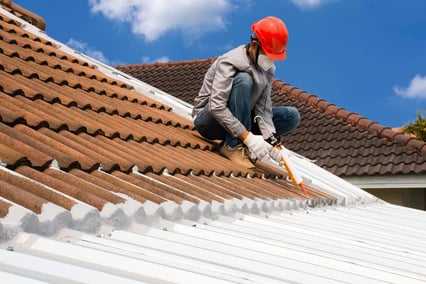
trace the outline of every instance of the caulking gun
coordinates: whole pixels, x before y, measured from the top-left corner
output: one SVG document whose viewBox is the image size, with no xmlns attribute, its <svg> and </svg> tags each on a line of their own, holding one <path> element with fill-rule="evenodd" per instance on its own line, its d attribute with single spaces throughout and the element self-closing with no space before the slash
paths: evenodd
<svg viewBox="0 0 426 284">
<path fill-rule="evenodd" d="M 302 177 L 297 172 L 290 158 L 290 153 L 271 132 L 270 132 L 261 116 L 257 116 L 253 119 L 258 125 L 264 139 L 274 147 L 280 151 L 279 159 L 278 163 L 282 163 L 285 167 L 285 168 L 291 179 L 293 184 L 300 187 L 305 195 L 309 196 L 307 191 L 304 186 Z"/>
</svg>

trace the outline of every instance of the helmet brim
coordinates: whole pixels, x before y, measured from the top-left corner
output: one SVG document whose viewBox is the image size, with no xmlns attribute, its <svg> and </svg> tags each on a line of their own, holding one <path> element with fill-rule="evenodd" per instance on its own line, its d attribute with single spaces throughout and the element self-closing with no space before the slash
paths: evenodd
<svg viewBox="0 0 426 284">
<path fill-rule="evenodd" d="M 270 53 L 264 50 L 265 53 L 270 59 L 275 60 L 285 60 L 287 56 L 287 52 L 286 51 L 283 53 L 278 54 Z"/>
</svg>

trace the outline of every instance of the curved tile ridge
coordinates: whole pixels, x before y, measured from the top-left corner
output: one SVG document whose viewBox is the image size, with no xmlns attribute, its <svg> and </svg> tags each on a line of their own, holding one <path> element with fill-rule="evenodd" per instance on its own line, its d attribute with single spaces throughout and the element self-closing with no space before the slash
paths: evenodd
<svg viewBox="0 0 426 284">
<path fill-rule="evenodd" d="M 416 138 L 405 135 L 403 133 L 395 131 L 389 127 L 383 126 L 378 123 L 360 115 L 357 113 L 348 111 L 314 95 L 276 79 L 275 79 L 272 86 L 278 90 L 279 95 L 286 94 L 302 103 L 309 105 L 327 115 L 330 115 L 347 122 L 351 124 L 352 126 L 360 128 L 362 130 L 367 130 L 375 133 L 380 137 L 387 139 L 389 141 L 393 141 L 401 145 L 405 145 L 415 149 L 421 153 L 426 154 L 426 143 Z"/>
<path fill-rule="evenodd" d="M 214 58 L 202 59 L 185 60 L 170 62 L 164 62 L 148 63 L 134 64 L 124 65 L 120 65 L 114 66 L 117 68 L 121 70 L 128 70 L 137 69 L 139 70 L 140 68 L 147 69 L 152 67 L 153 68 L 161 66 L 166 66 L 171 67 L 179 65 L 191 65 L 199 63 L 202 64 L 209 63 L 207 64 L 211 64 L 218 58 L 216 57 L 212 57 Z"/>
<path fill-rule="evenodd" d="M 125 66 L 117 66 L 116 68 L 140 80 L 166 92 L 183 101 L 190 104 L 193 104 L 193 99 L 198 93 L 205 73 L 216 58 L 212 58 L 204 60 L 188 60 L 184 61 L 160 63 L 132 65 L 130 69 Z"/>
</svg>

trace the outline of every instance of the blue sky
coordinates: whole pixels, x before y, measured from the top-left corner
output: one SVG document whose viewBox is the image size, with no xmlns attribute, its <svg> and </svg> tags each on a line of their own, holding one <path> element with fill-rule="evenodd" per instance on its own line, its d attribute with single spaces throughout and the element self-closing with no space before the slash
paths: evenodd
<svg viewBox="0 0 426 284">
<path fill-rule="evenodd" d="M 418 112 L 426 116 L 426 1 L 422 0 L 221 0 L 210 1 L 190 0 L 60 0 L 14 0 L 15 3 L 43 17 L 47 25 L 46 33 L 53 38 L 110 65 L 120 65 L 210 58 L 221 54 L 234 47 L 248 42 L 251 32 L 250 27 L 252 23 L 266 16 L 273 15 L 281 18 L 287 25 L 289 32 L 288 55 L 286 60 L 277 62 L 276 78 L 289 83 L 330 102 L 386 126 L 397 127 L 415 121 Z"/>
</svg>

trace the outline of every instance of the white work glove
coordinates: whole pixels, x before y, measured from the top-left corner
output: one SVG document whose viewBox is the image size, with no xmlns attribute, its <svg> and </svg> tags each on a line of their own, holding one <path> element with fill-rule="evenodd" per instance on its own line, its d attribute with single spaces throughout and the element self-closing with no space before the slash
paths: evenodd
<svg viewBox="0 0 426 284">
<path fill-rule="evenodd" d="M 269 154 L 271 158 L 275 161 L 280 164 L 281 163 L 281 159 L 283 154 L 282 152 L 284 148 L 283 146 L 279 146 L 277 147 L 273 147 L 270 152 Z"/>
<path fill-rule="evenodd" d="M 272 145 L 265 141 L 261 135 L 255 135 L 251 133 L 250 132 L 248 136 L 247 137 L 243 142 L 247 147 L 251 153 L 252 153 L 257 157 L 255 158 L 262 159 L 267 155 L 269 154 L 272 149 Z"/>
</svg>

